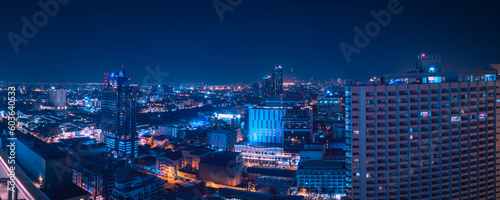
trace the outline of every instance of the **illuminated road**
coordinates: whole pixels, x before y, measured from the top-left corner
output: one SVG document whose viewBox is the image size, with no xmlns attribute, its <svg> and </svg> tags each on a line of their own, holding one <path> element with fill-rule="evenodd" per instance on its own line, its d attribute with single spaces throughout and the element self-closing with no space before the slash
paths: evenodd
<svg viewBox="0 0 500 200">
<path fill-rule="evenodd" d="M 27 197 L 24 199 L 31 200 L 48 200 L 49 198 L 44 195 L 24 174 L 19 168 L 16 164 L 16 168 L 15 173 L 16 177 L 15 184 L 18 189 L 20 194 L 19 197 Z M 6 174 L 10 174 L 9 165 L 7 163 L 8 158 L 3 149 L 0 148 L 0 162 L 1 168 Z"/>
<path fill-rule="evenodd" d="M 139 170 L 139 171 L 150 175 L 154 175 L 163 180 L 164 180 L 168 181 L 168 185 L 173 185 L 175 188 L 175 184 L 178 183 L 185 183 L 187 182 L 179 179 L 175 180 L 169 179 L 165 176 L 160 175 L 151 173 L 143 170 Z M 206 181 L 206 185 L 207 187 L 218 188 L 218 189 L 223 188 L 228 188 L 238 190 L 242 190 L 246 191 L 246 188 L 242 188 L 230 186 L 219 184 L 208 181 Z M 168 187 L 166 188 L 170 188 L 172 187 Z M 167 185 L 167 183 L 164 184 Z"/>
</svg>

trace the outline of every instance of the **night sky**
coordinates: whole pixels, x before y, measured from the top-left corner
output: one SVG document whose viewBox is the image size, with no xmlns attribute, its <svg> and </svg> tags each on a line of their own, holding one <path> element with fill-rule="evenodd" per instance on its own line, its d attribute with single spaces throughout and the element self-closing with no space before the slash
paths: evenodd
<svg viewBox="0 0 500 200">
<path fill-rule="evenodd" d="M 365 25 L 374 20 L 369 11 L 387 10 L 389 0 L 301 0 L 243 0 L 239 5 L 231 6 L 227 0 L 217 0 L 222 5 L 230 6 L 233 10 L 225 12 L 221 21 L 211 0 L 72 0 L 60 7 L 57 15 L 48 17 L 48 23 L 38 29 L 37 34 L 28 40 L 28 44 L 20 44 L 16 54 L 7 35 L 11 32 L 22 37 L 23 16 L 32 22 L 34 14 L 43 10 L 35 0 L 1 0 L 0 7 L 0 80 L 32 82 L 103 82 L 103 72 L 119 70 L 123 64 L 134 82 L 140 84 L 148 72 L 145 68 L 149 65 L 153 70 L 158 63 L 161 71 L 170 74 L 164 78 L 164 83 L 245 83 L 260 82 L 262 76 L 271 72 L 275 64 L 283 64 L 287 81 L 291 79 L 290 67 L 294 69 L 297 79 L 309 80 L 312 76 L 317 79 L 345 78 L 364 81 L 373 76 L 388 73 L 398 73 L 414 67 L 417 53 L 441 53 L 443 60 L 443 71 L 484 69 L 486 65 L 495 62 L 500 64 L 500 1 L 453 1 L 439 2 L 423 0 L 400 0 L 402 11 L 398 14 L 392 14 L 390 23 L 380 31 L 360 53 L 351 55 L 351 63 L 347 62 L 339 46 L 342 41 L 354 46 L 355 26 L 365 29 Z"/>
</svg>

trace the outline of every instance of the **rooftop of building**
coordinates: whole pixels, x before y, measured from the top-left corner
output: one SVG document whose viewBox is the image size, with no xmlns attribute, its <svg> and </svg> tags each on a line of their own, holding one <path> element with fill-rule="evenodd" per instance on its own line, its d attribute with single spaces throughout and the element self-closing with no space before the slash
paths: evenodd
<svg viewBox="0 0 500 200">
<path fill-rule="evenodd" d="M 259 148 L 273 148 L 271 147 L 278 148 L 284 148 L 284 144 L 280 143 L 266 143 L 256 142 L 242 141 L 235 144 L 236 145 L 242 145 L 254 147 Z"/>
<path fill-rule="evenodd" d="M 55 159 L 59 159 L 64 158 L 67 156 L 67 152 L 63 151 L 59 148 L 57 144 L 51 143 L 47 143 L 39 139 L 34 136 L 17 132 L 16 134 L 16 138 L 25 145 L 31 150 L 35 153 L 41 157 L 46 160 Z"/>
<path fill-rule="evenodd" d="M 45 189 L 41 189 L 41 190 L 49 199 L 54 200 L 58 200 L 77 199 L 81 199 L 81 198 L 85 199 L 85 197 L 89 198 L 91 194 L 87 192 L 87 191 L 72 183 L 64 186 L 59 187 L 50 189 L 49 190 Z"/>
<path fill-rule="evenodd" d="M 435 72 L 423 72 L 418 69 L 412 69 L 407 71 L 407 73 L 385 74 L 382 76 L 379 82 L 369 84 L 363 83 L 350 84 L 354 86 L 375 85 L 392 85 L 411 84 L 434 83 L 464 82 L 488 81 L 495 80 L 498 75 L 497 65 L 490 65 L 490 67 L 484 70 L 466 71 L 449 71 L 443 72 L 439 71 Z"/>
<path fill-rule="evenodd" d="M 163 154 L 158 157 L 165 157 L 171 160 L 173 160 L 173 161 L 182 159 L 182 152 L 180 151 L 175 151 L 169 150 L 171 151 L 167 151 Z"/>
<path fill-rule="evenodd" d="M 285 194 L 288 190 L 293 184 L 295 180 L 295 177 L 284 177 L 272 176 L 262 175 L 254 182 L 255 188 L 258 192 L 265 192 L 270 193 L 273 189 L 277 190 L 279 194 Z"/>
<path fill-rule="evenodd" d="M 344 163 L 340 162 L 326 162 L 322 160 L 312 160 L 308 161 L 305 161 L 299 164 L 299 169 L 315 169 L 322 170 L 320 169 L 333 170 L 343 170 L 345 167 Z"/>
<path fill-rule="evenodd" d="M 236 133 L 235 130 L 230 130 L 218 127 L 216 130 L 213 130 L 209 132 L 215 134 L 220 134 L 227 135 Z"/>
<path fill-rule="evenodd" d="M 202 162 L 203 164 L 207 164 L 216 166 L 225 167 L 235 167 L 241 164 L 241 159 L 239 163 L 236 161 L 238 161 L 237 157 L 241 155 L 241 153 L 239 152 L 223 151 L 219 151 L 221 152 L 213 152 L 211 155 L 210 159 L 208 159 Z"/>
<path fill-rule="evenodd" d="M 213 151 L 209 149 L 200 148 L 200 149 L 187 150 L 183 150 L 189 152 L 189 154 L 199 156 L 201 156 L 209 153 Z"/>
<path fill-rule="evenodd" d="M 71 145 L 83 143 L 94 143 L 94 139 L 93 139 L 89 137 L 80 137 L 76 138 L 62 139 L 59 140 L 60 143 L 63 143 L 71 146 Z"/>
<path fill-rule="evenodd" d="M 238 190 L 227 188 L 221 188 L 219 191 L 220 195 L 226 197 L 231 197 L 231 195 L 235 195 L 239 197 L 248 197 L 252 199 L 260 199 L 279 200 L 303 200 L 304 198 L 303 196 L 299 196 L 281 195 L 265 193 L 253 192 L 248 191 Z"/>
<path fill-rule="evenodd" d="M 138 158 L 137 160 L 137 164 L 141 165 L 148 166 L 156 165 L 156 157 L 152 156 L 144 156 L 146 157 Z"/>
<path fill-rule="evenodd" d="M 296 171 L 294 170 L 290 170 L 274 168 L 268 168 L 252 167 L 248 167 L 247 169 L 247 173 L 251 173 L 265 175 L 271 176 L 286 177 L 291 177 L 289 178 L 295 177 Z"/>
<path fill-rule="evenodd" d="M 159 178 L 153 175 L 148 175 L 144 177 L 139 177 L 135 176 L 131 178 L 117 182 L 114 189 L 121 192 L 126 193 L 151 184 L 162 182 L 163 181 Z"/>
<path fill-rule="evenodd" d="M 326 150 L 324 154 L 326 156 L 345 156 L 345 150 L 340 148 L 336 148 L 332 149 L 326 149 Z"/>
</svg>

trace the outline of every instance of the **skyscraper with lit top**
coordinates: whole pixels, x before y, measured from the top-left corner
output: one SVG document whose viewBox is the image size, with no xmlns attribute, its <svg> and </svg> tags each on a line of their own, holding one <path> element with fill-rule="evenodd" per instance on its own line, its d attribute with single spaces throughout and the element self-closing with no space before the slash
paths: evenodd
<svg viewBox="0 0 500 200">
<path fill-rule="evenodd" d="M 282 94 L 283 94 L 283 69 L 281 65 L 277 64 L 275 67 L 272 75 L 273 87 L 274 96 L 278 96 Z"/>
<path fill-rule="evenodd" d="M 135 157 L 137 153 L 138 138 L 136 130 L 136 107 L 134 87 L 131 87 L 129 83 L 130 78 L 125 74 L 125 70 L 120 70 L 119 74 L 111 73 L 105 73 L 105 82 L 104 87 L 101 92 L 101 125 L 102 133 L 105 137 L 105 141 L 108 149 L 113 156 L 118 159 L 122 158 Z"/>
</svg>

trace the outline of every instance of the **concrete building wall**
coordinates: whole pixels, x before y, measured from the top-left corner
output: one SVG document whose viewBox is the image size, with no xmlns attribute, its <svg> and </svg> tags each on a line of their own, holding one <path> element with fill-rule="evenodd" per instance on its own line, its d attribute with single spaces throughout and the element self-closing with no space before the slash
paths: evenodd
<svg viewBox="0 0 500 200">
<path fill-rule="evenodd" d="M 347 161 L 348 169 L 352 169 L 347 176 L 348 184 L 353 199 L 496 199 L 500 180 L 497 176 L 499 157 L 497 134 L 499 130 L 497 113 L 499 113 L 500 87 L 498 81 L 480 81 L 476 82 L 455 82 L 426 84 L 349 86 L 346 97 L 347 127 Z"/>
</svg>

